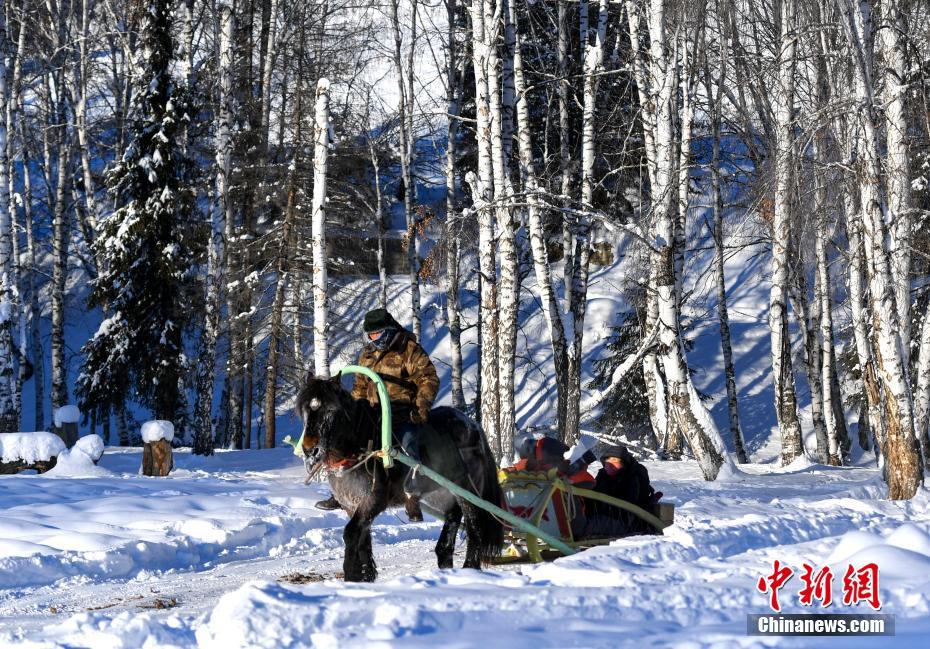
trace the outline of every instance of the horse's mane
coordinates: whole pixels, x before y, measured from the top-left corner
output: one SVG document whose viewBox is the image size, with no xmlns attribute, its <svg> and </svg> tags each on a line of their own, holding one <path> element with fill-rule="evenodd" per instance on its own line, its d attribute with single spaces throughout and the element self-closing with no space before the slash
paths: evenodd
<svg viewBox="0 0 930 649">
<path fill-rule="evenodd" d="M 295 407 L 298 415 L 304 419 L 305 429 L 317 434 L 319 438 L 319 445 L 327 450 L 336 450 L 349 453 L 366 444 L 376 430 L 377 417 L 373 415 L 373 409 L 367 401 L 354 399 L 342 386 L 338 378 L 323 379 L 310 376 L 305 379 L 297 395 Z"/>
</svg>

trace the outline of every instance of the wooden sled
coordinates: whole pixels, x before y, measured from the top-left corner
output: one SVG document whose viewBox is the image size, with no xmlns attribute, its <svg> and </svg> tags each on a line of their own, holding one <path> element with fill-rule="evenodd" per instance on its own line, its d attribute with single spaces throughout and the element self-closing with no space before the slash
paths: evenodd
<svg viewBox="0 0 930 649">
<path fill-rule="evenodd" d="M 499 475 L 506 510 L 560 540 L 571 548 L 582 549 L 606 544 L 628 535 L 612 537 L 575 539 L 571 527 L 577 497 L 603 502 L 630 513 L 654 527 L 659 534 L 674 521 L 674 503 L 659 502 L 653 513 L 631 503 L 587 489 L 576 487 L 558 477 L 556 469 L 545 472 L 537 471 L 514 471 L 500 470 Z M 556 558 L 564 554 L 540 540 L 536 535 L 509 527 L 506 538 L 506 545 L 498 563 L 505 563 L 525 561 L 539 562 Z"/>
</svg>

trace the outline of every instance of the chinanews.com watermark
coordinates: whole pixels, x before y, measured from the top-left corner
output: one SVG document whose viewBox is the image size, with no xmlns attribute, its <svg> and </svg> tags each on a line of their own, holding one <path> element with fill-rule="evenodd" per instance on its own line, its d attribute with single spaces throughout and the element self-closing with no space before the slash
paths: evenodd
<svg viewBox="0 0 930 649">
<path fill-rule="evenodd" d="M 895 627 L 894 615 L 888 614 L 748 614 L 747 619 L 747 634 L 757 636 L 837 636 L 841 635 L 860 636 L 893 636 Z"/>
<path fill-rule="evenodd" d="M 795 570 L 775 559 L 771 572 L 757 579 L 756 590 L 767 597 L 770 613 L 747 614 L 747 634 L 755 636 L 893 636 L 895 632 L 895 618 L 893 614 L 881 613 L 880 576 L 879 566 L 875 563 L 860 565 L 848 564 L 840 582 L 842 592 L 837 594 L 837 598 L 844 606 L 856 608 L 861 606 L 871 608 L 873 612 L 830 613 L 826 612 L 782 613 L 782 592 L 795 575 Z M 830 566 L 817 567 L 805 562 L 798 574 L 800 584 L 795 597 L 801 607 L 826 609 L 834 603 L 834 575 Z"/>
</svg>

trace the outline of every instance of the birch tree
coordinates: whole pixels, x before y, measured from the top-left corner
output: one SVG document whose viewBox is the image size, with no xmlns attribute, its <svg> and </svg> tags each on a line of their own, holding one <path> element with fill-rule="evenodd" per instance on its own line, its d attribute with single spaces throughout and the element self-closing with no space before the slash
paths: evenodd
<svg viewBox="0 0 930 649">
<path fill-rule="evenodd" d="M 848 0 L 837 0 L 853 63 L 855 96 L 859 105 L 859 122 L 863 134 L 861 151 L 862 159 L 858 177 L 862 206 L 859 216 L 862 226 L 874 337 L 876 341 L 876 369 L 883 393 L 885 433 L 886 478 L 891 499 L 910 499 L 922 482 L 921 459 L 914 428 L 912 404 L 892 276 L 892 262 L 885 216 L 887 207 L 881 192 L 881 166 L 877 115 L 872 83 L 873 77 L 873 51 L 870 1 L 864 0 L 855 6 Z"/>
<path fill-rule="evenodd" d="M 225 272 L 225 244 L 224 237 L 228 222 L 233 221 L 233 206 L 229 194 L 232 151 L 231 132 L 234 112 L 232 43 L 235 29 L 235 17 L 231 5 L 223 2 L 220 6 L 220 40 L 218 50 L 218 69 L 219 77 L 217 123 L 215 139 L 216 159 L 216 177 L 214 202 L 211 208 L 211 230 L 208 248 L 204 322 L 200 344 L 194 416 L 195 436 L 193 449 L 196 454 L 212 455 L 214 446 L 214 432 L 211 418 L 214 394 L 216 349 L 220 328 L 220 311 L 222 307 L 222 288 Z"/>
<path fill-rule="evenodd" d="M 674 256 L 675 226 L 675 203 L 677 194 L 675 145 L 675 117 L 673 113 L 673 96 L 676 89 L 674 61 L 667 50 L 667 4 L 665 0 L 652 0 L 646 13 L 650 42 L 649 87 L 650 105 L 654 111 L 649 119 L 654 128 L 655 159 L 652 163 L 651 207 L 653 226 L 649 237 L 653 242 L 650 284 L 656 288 L 657 320 L 661 361 L 667 382 L 669 416 L 688 442 L 705 479 L 714 480 L 724 462 L 729 462 L 724 443 L 692 384 L 680 337 L 680 303 Z"/>
<path fill-rule="evenodd" d="M 748 462 L 739 419 L 738 399 L 730 329 L 725 274 L 724 209 L 721 174 L 721 164 L 722 91 L 726 78 L 726 69 L 729 52 L 723 19 L 720 25 L 717 66 L 717 77 L 713 80 L 709 58 L 705 71 L 706 79 L 705 84 L 711 106 L 711 119 L 712 129 L 711 190 L 713 215 L 714 261 L 718 319 L 720 324 L 721 349 L 723 359 L 727 398 L 728 422 L 736 456 L 740 464 Z M 717 1 L 716 8 L 719 15 L 723 3 Z"/>
<path fill-rule="evenodd" d="M 772 220 L 772 273 L 769 314 L 776 414 L 781 434 L 781 465 L 788 465 L 804 452 L 798 411 L 794 374 L 791 359 L 791 346 L 788 329 L 788 293 L 791 215 L 791 196 L 793 184 L 795 154 L 793 110 L 797 48 L 796 17 L 794 0 L 783 0 L 779 22 L 778 91 L 774 99 L 775 126 L 776 130 L 774 196 Z"/>
<path fill-rule="evenodd" d="M 419 259 L 417 254 L 416 187 L 412 171 L 414 159 L 414 136 L 412 132 L 413 105 L 412 66 L 409 71 L 411 83 L 407 85 L 403 62 L 403 37 L 399 9 L 400 0 L 391 0 L 391 22 L 394 38 L 393 60 L 399 95 L 399 105 L 400 157 L 402 181 L 404 185 L 404 206 L 407 229 L 407 256 L 411 306 L 412 331 L 419 341 L 421 337 L 422 329 L 420 303 L 419 268 Z M 416 44 L 416 21 L 418 0 L 411 0 L 411 42 L 409 46 L 411 57 Z"/>
<path fill-rule="evenodd" d="M 497 305 L 497 286 L 495 228 L 495 217 L 492 205 L 494 176 L 492 168 L 492 154 L 488 73 L 493 26 L 488 24 L 493 16 L 490 0 L 472 0 L 469 8 L 472 30 L 472 60 L 475 82 L 477 160 L 477 173 L 471 172 L 465 176 L 470 188 L 479 228 L 480 326 L 480 419 L 494 446 L 499 450 L 498 416 Z"/>
<path fill-rule="evenodd" d="M 9 98 L 8 94 L 6 60 L 8 47 L 5 16 L 0 15 L 0 433 L 15 432 L 18 428 L 18 417 L 14 395 L 14 378 L 13 355 L 14 350 L 13 329 L 13 305 L 14 297 L 13 274 L 13 231 L 10 208 L 9 175 L 7 140 L 8 136 L 6 118 Z"/>
<path fill-rule="evenodd" d="M 330 126 L 329 117 L 329 101 L 330 85 L 327 79 L 323 78 L 318 81 L 316 94 L 314 128 L 313 188 L 311 212 L 312 255 L 313 271 L 313 297 L 314 315 L 313 319 L 314 367 L 315 375 L 327 379 L 330 373 L 327 337 L 328 312 L 327 301 L 327 263 L 325 229 L 327 190 L 327 174 Z"/>
</svg>

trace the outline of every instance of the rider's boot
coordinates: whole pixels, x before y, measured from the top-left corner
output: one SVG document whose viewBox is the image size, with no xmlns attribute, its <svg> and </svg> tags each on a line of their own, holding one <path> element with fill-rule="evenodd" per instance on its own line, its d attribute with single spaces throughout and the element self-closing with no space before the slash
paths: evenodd
<svg viewBox="0 0 930 649">
<path fill-rule="evenodd" d="M 314 506 L 319 509 L 328 511 L 341 509 L 342 507 L 340 503 L 336 499 L 334 495 L 331 495 L 328 499 L 316 502 Z"/>
</svg>

